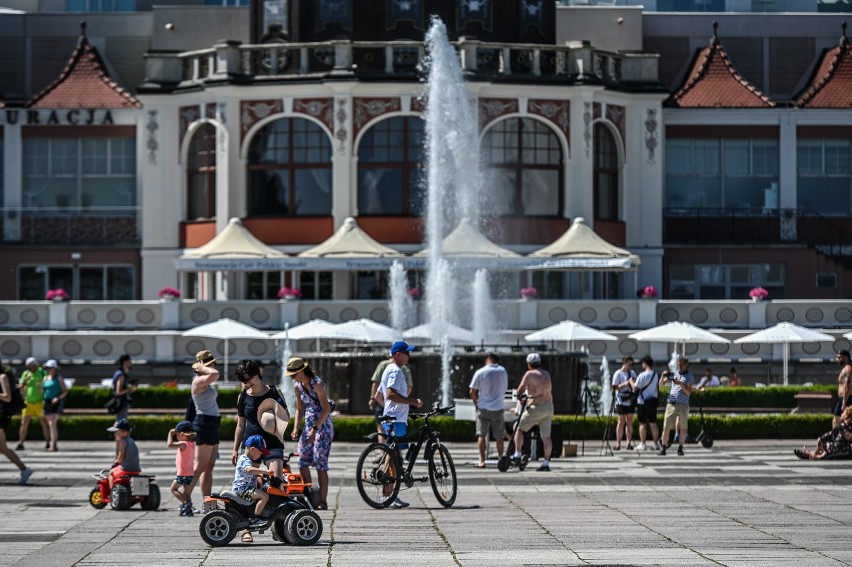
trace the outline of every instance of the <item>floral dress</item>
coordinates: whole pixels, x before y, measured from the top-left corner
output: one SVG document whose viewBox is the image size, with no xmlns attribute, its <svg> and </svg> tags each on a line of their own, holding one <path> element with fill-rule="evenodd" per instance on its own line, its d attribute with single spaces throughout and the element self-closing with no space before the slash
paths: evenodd
<svg viewBox="0 0 852 567">
<path fill-rule="evenodd" d="M 334 434 L 333 426 L 330 416 L 320 425 L 316 434 L 314 443 L 310 443 L 310 431 L 318 419 L 322 411 L 322 407 L 314 387 L 322 381 L 316 376 L 311 381 L 311 386 L 308 391 L 298 382 L 294 385 L 305 409 L 305 425 L 299 440 L 299 451 L 300 455 L 299 468 L 315 467 L 319 471 L 327 471 L 329 454 Z"/>
</svg>

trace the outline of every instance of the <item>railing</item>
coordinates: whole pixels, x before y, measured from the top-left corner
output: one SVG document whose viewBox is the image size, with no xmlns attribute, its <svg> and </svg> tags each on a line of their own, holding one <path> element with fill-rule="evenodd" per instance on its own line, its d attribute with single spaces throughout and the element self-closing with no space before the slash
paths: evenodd
<svg viewBox="0 0 852 567">
<path fill-rule="evenodd" d="M 852 223 L 848 227 L 843 225 L 852 222 L 847 219 L 833 219 L 807 209 L 727 208 L 705 209 L 665 208 L 664 213 L 664 227 L 663 240 L 665 244 L 776 244 L 780 243 L 802 244 L 834 258 L 845 260 L 852 257 Z"/>
<path fill-rule="evenodd" d="M 357 76 L 373 76 L 380 75 L 416 79 L 417 64 L 423 58 L 426 48 L 423 41 L 359 41 L 335 40 L 323 42 L 262 44 L 246 45 L 233 41 L 218 44 L 212 48 L 181 53 L 148 53 L 147 58 L 147 82 L 168 85 L 188 85 L 231 78 L 262 77 L 282 78 L 314 74 L 341 73 Z M 469 75 L 488 77 L 518 75 L 533 77 L 563 78 L 567 81 L 588 80 L 615 83 L 627 82 L 658 83 L 657 54 L 643 53 L 611 52 L 593 49 L 587 42 L 572 42 L 563 46 L 540 44 L 485 42 L 462 39 L 454 43 L 463 69 Z"/>
<path fill-rule="evenodd" d="M 37 244 L 137 244 L 142 240 L 139 231 L 139 207 L 120 207 L 100 206 L 95 207 L 13 208 L 0 208 L 0 234 L 4 243 Z"/>
</svg>

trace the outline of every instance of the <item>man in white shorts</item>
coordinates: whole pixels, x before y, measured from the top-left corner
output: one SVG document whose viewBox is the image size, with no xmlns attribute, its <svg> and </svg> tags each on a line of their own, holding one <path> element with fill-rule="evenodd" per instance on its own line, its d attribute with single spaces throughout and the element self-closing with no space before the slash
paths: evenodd
<svg viewBox="0 0 852 567">
<path fill-rule="evenodd" d="M 526 408 L 521 416 L 515 435 L 515 450 L 514 459 L 520 462 L 521 454 L 520 450 L 523 445 L 523 435 L 535 426 L 539 426 L 540 436 L 543 442 L 544 458 L 541 465 L 537 470 L 541 472 L 550 472 L 549 461 L 552 450 L 551 429 L 551 424 L 554 413 L 551 376 L 547 371 L 541 368 L 541 357 L 539 353 L 530 353 L 526 358 L 528 370 L 523 377 L 517 391 L 520 396 L 526 389 L 527 400 Z"/>
</svg>

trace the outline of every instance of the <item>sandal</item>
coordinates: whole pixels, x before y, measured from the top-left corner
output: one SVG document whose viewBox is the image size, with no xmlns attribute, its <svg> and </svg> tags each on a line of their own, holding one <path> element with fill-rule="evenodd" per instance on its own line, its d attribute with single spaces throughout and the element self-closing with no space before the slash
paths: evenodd
<svg viewBox="0 0 852 567">
<path fill-rule="evenodd" d="M 793 451 L 795 455 L 796 456 L 801 459 L 807 459 L 809 458 L 803 449 L 794 449 L 794 451 Z"/>
<path fill-rule="evenodd" d="M 253 543 L 254 541 L 251 532 L 247 531 L 243 533 L 241 540 L 242 543 Z"/>
<path fill-rule="evenodd" d="M 486 464 L 484 463 L 476 463 L 478 464 L 474 464 L 473 467 L 476 468 L 482 469 L 486 467 Z"/>
<path fill-rule="evenodd" d="M 321 501 L 316 507 L 317 510 L 327 510 L 328 508 L 327 502 L 323 501 Z"/>
</svg>

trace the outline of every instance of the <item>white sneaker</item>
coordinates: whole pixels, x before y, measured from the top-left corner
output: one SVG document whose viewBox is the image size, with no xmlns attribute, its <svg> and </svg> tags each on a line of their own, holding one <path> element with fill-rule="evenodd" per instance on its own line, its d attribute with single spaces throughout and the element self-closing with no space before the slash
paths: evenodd
<svg viewBox="0 0 852 567">
<path fill-rule="evenodd" d="M 25 467 L 20 474 L 20 478 L 18 482 L 19 485 L 26 485 L 33 472 L 33 470 L 29 467 Z"/>
<path fill-rule="evenodd" d="M 409 506 L 409 503 L 406 502 L 397 497 L 392 503 L 391 505 L 396 508 L 404 508 Z"/>
<path fill-rule="evenodd" d="M 648 450 L 648 448 L 645 443 L 640 443 L 642 444 L 637 445 L 635 449 L 637 451 L 643 451 Z"/>
</svg>

